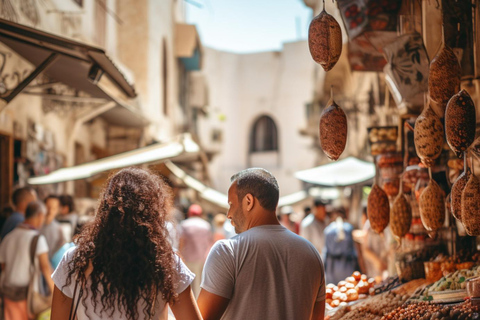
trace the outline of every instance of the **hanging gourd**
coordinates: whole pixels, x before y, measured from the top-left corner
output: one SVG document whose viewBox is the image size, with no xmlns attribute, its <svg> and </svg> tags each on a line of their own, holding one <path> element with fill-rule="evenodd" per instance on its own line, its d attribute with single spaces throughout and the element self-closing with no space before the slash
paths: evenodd
<svg viewBox="0 0 480 320">
<path fill-rule="evenodd" d="M 331 89 L 331 97 L 328 103 L 328 107 L 324 109 L 320 117 L 319 130 L 319 135 L 321 147 L 324 152 L 330 160 L 336 161 L 345 149 L 347 137 L 347 119 L 343 110 L 337 105 L 333 99 L 333 89 Z"/>
<path fill-rule="evenodd" d="M 323 1 L 323 11 L 310 22 L 308 37 L 309 50 L 314 61 L 320 64 L 325 71 L 331 70 L 335 65 L 339 59 L 342 51 L 342 34 L 340 26 L 333 16 L 327 13 L 325 9 L 325 1 Z"/>
</svg>

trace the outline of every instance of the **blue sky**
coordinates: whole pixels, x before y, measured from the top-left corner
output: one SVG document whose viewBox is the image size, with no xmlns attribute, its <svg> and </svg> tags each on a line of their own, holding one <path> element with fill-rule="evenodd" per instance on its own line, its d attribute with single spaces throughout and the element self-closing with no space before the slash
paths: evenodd
<svg viewBox="0 0 480 320">
<path fill-rule="evenodd" d="M 312 10 L 304 5 L 303 0 L 186 0 L 186 11 L 188 23 L 196 24 L 198 28 L 203 45 L 220 50 L 239 53 L 246 53 L 273 50 L 280 50 L 283 42 L 293 41 L 307 38 L 308 25 L 312 17 Z M 201 8 L 190 3 L 198 3 Z M 297 19 L 299 23 L 297 29 Z"/>
</svg>

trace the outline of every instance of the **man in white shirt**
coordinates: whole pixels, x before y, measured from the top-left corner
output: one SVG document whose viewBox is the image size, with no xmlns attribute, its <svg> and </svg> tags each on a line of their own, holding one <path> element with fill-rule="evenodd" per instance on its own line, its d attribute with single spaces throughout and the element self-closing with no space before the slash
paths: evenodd
<svg viewBox="0 0 480 320">
<path fill-rule="evenodd" d="M 259 168 L 253 168 L 239 172 L 231 178 L 232 183 L 228 192 L 228 201 L 230 206 L 227 216 L 231 221 L 238 235 L 230 239 L 217 241 L 212 248 L 205 263 L 200 294 L 198 300 L 198 305 L 204 319 L 208 320 L 215 319 L 256 319 L 297 320 L 324 319 L 325 299 L 325 284 L 323 263 L 318 252 L 312 244 L 280 225 L 276 217 L 276 208 L 278 204 L 279 192 L 277 181 L 269 171 Z"/>
<path fill-rule="evenodd" d="M 326 203 L 321 200 L 317 198 L 314 202 L 315 210 L 302 220 L 300 227 L 300 235 L 312 243 L 318 251 L 321 254 L 325 246 L 325 239 L 324 230 L 328 224 L 326 212 Z"/>
<path fill-rule="evenodd" d="M 0 245 L 0 263 L 3 275 L 2 289 L 4 292 L 4 309 L 6 320 L 28 320 L 27 309 L 27 290 L 30 279 L 30 270 L 31 260 L 30 256 L 32 241 L 35 236 L 39 235 L 38 229 L 42 226 L 45 219 L 46 211 L 45 207 L 41 201 L 33 201 L 27 207 L 25 213 L 25 221 L 19 225 L 5 237 Z M 38 264 L 50 291 L 53 292 L 53 280 L 51 279 L 52 269 L 48 257 L 48 246 L 44 236 L 40 235 L 36 244 L 35 256 L 38 260 Z M 5 294 L 8 290 L 9 293 L 8 298 Z"/>
</svg>

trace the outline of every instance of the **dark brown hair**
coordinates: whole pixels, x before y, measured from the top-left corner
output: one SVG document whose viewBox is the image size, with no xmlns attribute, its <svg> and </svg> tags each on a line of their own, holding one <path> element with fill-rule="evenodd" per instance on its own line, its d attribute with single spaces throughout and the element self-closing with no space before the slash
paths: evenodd
<svg viewBox="0 0 480 320">
<path fill-rule="evenodd" d="M 79 280 L 79 285 L 85 285 L 86 281 L 85 273 L 91 263 L 93 270 L 89 277 L 90 283 L 82 298 L 83 306 L 89 296 L 96 312 L 98 307 L 100 312 L 105 311 L 111 318 L 117 309 L 130 320 L 138 319 L 140 311 L 136 304 L 141 300 L 145 301 L 143 313 L 149 320 L 154 314 L 153 306 L 158 292 L 166 302 L 174 302 L 177 297 L 174 286 L 176 278 L 174 253 L 167 238 L 166 219 L 172 201 L 170 188 L 160 177 L 146 170 L 131 167 L 121 170 L 109 179 L 101 197 L 94 221 L 86 225 L 80 234 L 74 240 L 77 246 L 68 266 L 68 276 L 66 286 L 70 285 L 75 278 Z M 97 306 L 97 298 L 101 305 Z"/>
</svg>

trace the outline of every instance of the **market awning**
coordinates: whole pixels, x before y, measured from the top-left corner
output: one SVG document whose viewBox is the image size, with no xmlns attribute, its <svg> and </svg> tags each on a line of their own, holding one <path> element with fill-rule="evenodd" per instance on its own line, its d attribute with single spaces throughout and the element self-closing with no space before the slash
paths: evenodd
<svg viewBox="0 0 480 320">
<path fill-rule="evenodd" d="M 122 106 L 130 99 L 136 97 L 135 90 L 114 62 L 108 57 L 103 49 L 63 37 L 59 36 L 5 20 L 0 18 L 0 41 L 37 68 L 8 95 L 2 96 L 4 104 L 8 103 L 42 72 L 50 78 L 77 90 L 87 93 L 90 97 L 123 102 L 115 108 L 126 109 Z M 148 122 L 137 112 L 129 112 L 127 117 L 122 117 L 133 126 L 143 126 Z M 113 114 L 112 110 L 103 115 L 108 118 Z"/>
<path fill-rule="evenodd" d="M 206 186 L 202 183 L 194 178 L 190 176 L 184 171 L 170 161 L 167 161 L 165 164 L 168 169 L 178 178 L 182 180 L 187 186 L 197 191 L 201 198 L 215 204 L 220 207 L 225 209 L 229 209 L 228 202 L 228 197 L 224 194 Z"/>
<path fill-rule="evenodd" d="M 310 169 L 296 172 L 295 177 L 305 182 L 321 186 L 332 187 L 341 187 L 355 185 L 360 183 L 364 183 L 372 179 L 375 175 L 375 167 L 373 163 L 363 161 L 353 157 L 349 157 L 345 159 Z"/>
<path fill-rule="evenodd" d="M 29 178 L 28 183 L 33 185 L 50 184 L 81 179 L 89 178 L 105 171 L 143 164 L 161 162 L 170 159 L 187 159 L 188 157 L 197 156 L 199 151 L 199 146 L 194 142 L 189 134 L 184 134 L 177 139 L 166 143 L 159 143 L 109 157 L 104 158 L 73 167 L 63 168 L 43 176 Z"/>
<path fill-rule="evenodd" d="M 202 48 L 199 36 L 195 25 L 185 24 L 181 23 L 177 23 L 175 27 L 175 53 L 176 57 L 180 59 L 183 63 L 185 67 L 188 71 L 200 70 L 202 65 Z"/>
</svg>

